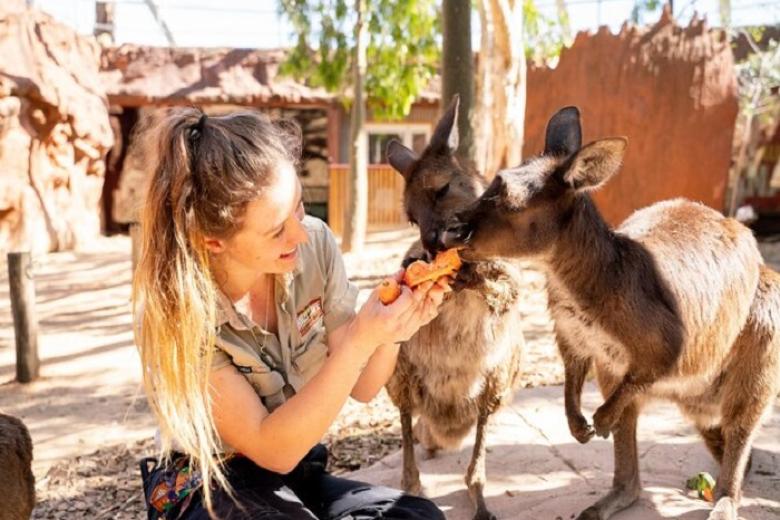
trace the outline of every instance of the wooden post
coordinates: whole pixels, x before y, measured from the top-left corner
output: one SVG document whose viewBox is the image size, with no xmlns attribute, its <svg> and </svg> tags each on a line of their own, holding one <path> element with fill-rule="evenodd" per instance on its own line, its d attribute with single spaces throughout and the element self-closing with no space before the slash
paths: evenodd
<svg viewBox="0 0 780 520">
<path fill-rule="evenodd" d="M 22 383 L 27 383 L 37 379 L 39 372 L 39 365 L 37 333 L 37 319 L 35 313 L 35 292 L 31 256 L 29 252 L 16 252 L 7 254 L 8 262 L 10 293 L 15 334 L 16 348 L 16 366 L 17 380 Z"/>
</svg>

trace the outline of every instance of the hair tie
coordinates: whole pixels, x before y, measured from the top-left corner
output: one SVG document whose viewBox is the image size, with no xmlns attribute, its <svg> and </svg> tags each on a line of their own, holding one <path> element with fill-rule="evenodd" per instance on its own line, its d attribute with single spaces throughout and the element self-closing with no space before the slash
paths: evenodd
<svg viewBox="0 0 780 520">
<path fill-rule="evenodd" d="M 196 144 L 199 140 L 203 132 L 207 116 L 204 112 L 199 119 L 195 124 L 190 127 L 188 139 L 192 145 Z"/>
</svg>

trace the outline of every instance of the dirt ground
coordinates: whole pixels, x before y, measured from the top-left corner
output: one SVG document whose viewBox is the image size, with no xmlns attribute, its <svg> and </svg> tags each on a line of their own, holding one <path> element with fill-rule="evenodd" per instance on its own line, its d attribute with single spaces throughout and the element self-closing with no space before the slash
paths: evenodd
<svg viewBox="0 0 780 520">
<path fill-rule="evenodd" d="M 41 379 L 23 386 L 14 381 L 14 344 L 6 266 L 0 266 L 0 411 L 23 419 L 32 433 L 35 447 L 34 464 L 38 504 L 34 512 L 34 519 L 52 518 L 135 519 L 144 516 L 137 460 L 153 453 L 154 422 L 146 404 L 140 384 L 140 369 L 132 338 L 130 313 L 130 242 L 126 237 L 103 238 L 85 251 L 46 255 L 35 260 L 36 302 L 40 331 Z M 366 467 L 400 447 L 398 415 L 385 393 L 367 405 L 349 401 L 324 440 L 332 449 L 332 470 L 338 473 Z M 523 385 L 529 387 L 560 384 L 564 378 L 554 342 L 541 273 L 526 265 L 524 271 L 523 326 L 527 344 Z M 404 252 L 415 236 L 411 229 L 371 234 L 365 255 L 346 257 L 347 270 L 361 289 L 361 298 L 384 276 L 397 270 Z M 765 244 L 766 261 L 780 267 L 780 242 Z"/>
</svg>

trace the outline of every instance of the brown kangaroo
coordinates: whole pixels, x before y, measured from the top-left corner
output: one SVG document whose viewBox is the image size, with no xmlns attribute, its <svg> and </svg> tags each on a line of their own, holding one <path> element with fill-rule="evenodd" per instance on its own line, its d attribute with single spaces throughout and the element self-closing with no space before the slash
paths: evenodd
<svg viewBox="0 0 780 520">
<path fill-rule="evenodd" d="M 694 424 L 721 468 L 715 492 L 716 503 L 708 519 L 736 519 L 743 477 L 749 462 L 751 440 L 778 389 L 780 377 L 780 338 L 776 332 L 780 313 L 780 275 L 765 267 L 750 229 L 702 205 L 680 199 L 661 202 L 636 212 L 614 231 L 605 223 L 587 192 L 605 183 L 619 168 L 627 142 L 624 138 L 603 139 L 581 147 L 580 111 L 570 106 L 554 114 L 547 126 L 545 152 L 518 167 L 500 172 L 478 201 L 448 224 L 442 243 L 448 247 L 465 244 L 465 258 L 523 257 L 536 259 L 546 271 L 549 305 L 565 370 L 565 409 L 572 436 L 584 444 L 595 434 L 605 437 L 613 433 L 615 470 L 612 491 L 580 514 L 579 519 L 605 519 L 635 502 L 640 493 L 636 435 L 637 417 L 647 396 L 671 399 Z M 582 384 L 591 365 L 595 365 L 597 379 L 606 402 L 596 410 L 591 427 L 580 410 Z"/>
<path fill-rule="evenodd" d="M 32 443 L 28 430 L 20 420 L 11 416 L 0 414 L 0 491 L 5 499 L 2 500 L 3 505 L 0 509 L 0 520 L 28 520 L 31 516 L 35 501 L 34 479 L 31 468 L 32 456 Z"/>
<path fill-rule="evenodd" d="M 406 491 L 419 494 L 421 490 L 413 443 L 415 435 L 432 456 L 439 448 L 456 448 L 476 423 L 475 444 L 465 480 L 476 509 L 475 520 L 494 519 L 484 501 L 486 429 L 490 416 L 510 397 L 518 379 L 521 353 L 524 345 L 518 306 L 520 279 L 520 269 L 506 261 L 481 261 L 463 266 L 456 282 L 456 290 L 443 302 L 439 316 L 401 347 L 396 370 L 387 385 L 388 393 L 400 412 L 402 426 L 403 456 L 402 486 Z M 410 221 L 419 227 L 422 244 L 416 243 L 407 254 L 405 265 L 417 258 L 427 258 L 440 247 L 438 232 L 446 219 L 475 201 L 485 188 L 486 182 L 482 177 L 461 167 L 452 154 L 457 147 L 457 125 L 458 99 L 456 98 L 438 124 L 428 146 L 419 157 L 396 140 L 388 145 L 388 160 L 405 178 L 404 206 Z M 420 415 L 413 431 L 411 418 Z"/>
</svg>

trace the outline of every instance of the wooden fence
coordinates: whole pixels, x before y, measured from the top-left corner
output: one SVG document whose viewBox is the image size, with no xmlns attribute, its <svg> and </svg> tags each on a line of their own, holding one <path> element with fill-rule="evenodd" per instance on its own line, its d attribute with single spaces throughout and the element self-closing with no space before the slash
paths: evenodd
<svg viewBox="0 0 780 520">
<path fill-rule="evenodd" d="M 404 184 L 403 177 L 390 166 L 385 164 L 373 164 L 368 166 L 368 219 L 367 226 L 368 230 L 381 230 L 405 225 L 407 221 L 402 208 L 402 200 Z M 336 235 L 342 235 L 344 227 L 344 212 L 347 196 L 347 181 L 349 173 L 349 166 L 345 164 L 330 164 L 329 171 L 328 221 L 330 227 Z"/>
</svg>

